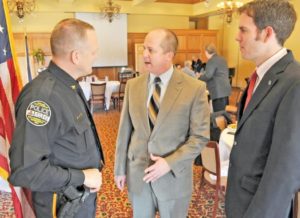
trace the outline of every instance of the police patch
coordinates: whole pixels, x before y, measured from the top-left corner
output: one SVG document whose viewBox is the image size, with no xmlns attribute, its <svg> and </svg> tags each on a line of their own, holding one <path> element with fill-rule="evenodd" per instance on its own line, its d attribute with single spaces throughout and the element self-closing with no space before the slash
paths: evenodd
<svg viewBox="0 0 300 218">
<path fill-rule="evenodd" d="M 26 113 L 26 117 L 27 121 L 36 126 L 44 126 L 50 121 L 51 115 L 51 110 L 48 104 L 43 101 L 32 101 L 27 108 Z"/>
</svg>

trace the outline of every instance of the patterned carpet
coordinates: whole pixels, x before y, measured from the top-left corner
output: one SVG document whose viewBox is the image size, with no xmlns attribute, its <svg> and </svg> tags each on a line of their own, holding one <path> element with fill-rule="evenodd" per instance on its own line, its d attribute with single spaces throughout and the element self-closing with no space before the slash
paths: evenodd
<svg viewBox="0 0 300 218">
<path fill-rule="evenodd" d="M 113 175 L 113 169 L 115 145 L 120 113 L 116 110 L 111 110 L 108 112 L 104 112 L 100 111 L 95 113 L 94 117 L 101 140 L 105 155 L 106 161 L 106 165 L 103 172 L 103 184 L 98 196 L 98 204 L 96 214 L 96 218 L 128 218 L 132 217 L 132 213 L 131 206 L 127 198 L 127 191 L 120 192 L 114 184 Z M 208 218 L 212 217 L 212 213 L 214 200 L 213 195 L 214 193 L 212 189 L 206 185 L 204 185 L 200 188 L 201 173 L 201 168 L 195 165 L 194 170 L 194 190 L 189 212 L 189 218 Z M 13 212 L 12 203 L 10 199 L 10 194 L 0 192 L 0 218 L 7 218 L 14 217 Z M 218 218 L 225 217 L 224 212 L 224 203 L 222 200 L 219 205 Z"/>
</svg>

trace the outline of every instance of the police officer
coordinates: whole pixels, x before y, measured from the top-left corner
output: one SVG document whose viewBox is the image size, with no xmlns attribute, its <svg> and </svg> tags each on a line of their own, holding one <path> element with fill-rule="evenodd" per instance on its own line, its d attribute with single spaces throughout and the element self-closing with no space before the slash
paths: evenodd
<svg viewBox="0 0 300 218">
<path fill-rule="evenodd" d="M 89 111 L 88 106 L 76 79 L 92 72 L 92 64 L 97 54 L 98 44 L 94 28 L 85 22 L 75 19 L 65 19 L 58 23 L 51 34 L 50 44 L 53 58 L 47 69 L 31 82 L 24 87 L 16 103 L 16 126 L 11 147 L 9 152 L 10 158 L 11 173 L 9 180 L 13 185 L 25 187 L 31 189 L 34 209 L 36 216 L 41 218 L 54 217 L 58 211 L 55 206 L 61 205 L 60 198 L 68 188 L 73 186 L 76 190 L 86 188 L 90 193 L 82 203 L 79 210 L 74 213 L 74 217 L 82 217 L 86 218 L 95 217 L 96 193 L 100 188 L 102 181 L 103 154 L 101 146 L 92 117 Z"/>
</svg>

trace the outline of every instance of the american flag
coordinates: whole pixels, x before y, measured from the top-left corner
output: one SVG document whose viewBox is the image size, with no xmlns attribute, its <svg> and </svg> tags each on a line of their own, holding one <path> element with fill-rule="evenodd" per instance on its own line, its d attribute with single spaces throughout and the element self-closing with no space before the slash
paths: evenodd
<svg viewBox="0 0 300 218">
<path fill-rule="evenodd" d="M 14 52 L 12 33 L 10 29 L 10 23 L 7 5 L 7 0 L 1 0 L 0 9 L 0 176 L 2 179 L 7 180 L 10 171 L 9 166 L 8 150 L 12 142 L 12 137 L 15 124 L 14 111 L 15 113 L 15 104 L 21 88 L 22 87 L 21 82 L 19 69 L 16 56 Z M 16 218 L 30 218 L 35 217 L 30 203 L 29 193 L 22 188 L 10 186 L 12 195 L 12 199 L 15 211 Z"/>
</svg>

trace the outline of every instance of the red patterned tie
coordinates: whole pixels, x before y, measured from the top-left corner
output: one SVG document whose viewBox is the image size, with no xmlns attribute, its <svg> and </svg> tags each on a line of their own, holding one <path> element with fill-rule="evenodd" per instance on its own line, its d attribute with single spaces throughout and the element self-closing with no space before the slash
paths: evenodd
<svg viewBox="0 0 300 218">
<path fill-rule="evenodd" d="M 247 92 L 247 97 L 245 102 L 244 109 L 245 110 L 249 103 L 251 99 L 255 85 L 258 75 L 257 75 L 256 71 L 252 74 L 249 85 Z"/>
</svg>

